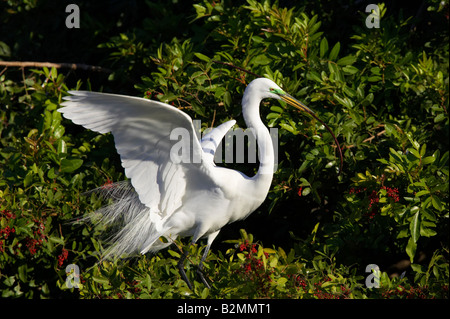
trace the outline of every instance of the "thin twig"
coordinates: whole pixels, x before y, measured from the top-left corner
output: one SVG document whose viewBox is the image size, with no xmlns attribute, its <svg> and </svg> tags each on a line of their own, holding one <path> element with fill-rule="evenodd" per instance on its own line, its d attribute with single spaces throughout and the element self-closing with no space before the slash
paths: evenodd
<svg viewBox="0 0 450 319">
<path fill-rule="evenodd" d="M 375 138 L 380 136 L 386 133 L 386 130 L 383 130 L 379 132 L 375 135 L 373 135 L 370 137 L 365 139 L 362 143 L 365 143 L 370 142 Z M 354 147 L 357 146 L 353 144 L 351 145 L 346 146 L 347 149 L 349 149 Z"/>
<path fill-rule="evenodd" d="M 109 69 L 98 66 L 84 64 L 72 63 L 56 63 L 46 62 L 24 61 L 0 61 L 0 66 L 13 67 L 36 67 L 40 68 L 44 67 L 53 68 L 51 67 L 58 68 L 68 68 L 72 70 L 76 70 L 79 69 L 89 71 L 99 72 L 112 73 L 113 71 Z"/>
<path fill-rule="evenodd" d="M 5 71 L 6 73 L 7 68 L 6 66 L 0 73 L 0 76 L 2 76 Z"/>
</svg>

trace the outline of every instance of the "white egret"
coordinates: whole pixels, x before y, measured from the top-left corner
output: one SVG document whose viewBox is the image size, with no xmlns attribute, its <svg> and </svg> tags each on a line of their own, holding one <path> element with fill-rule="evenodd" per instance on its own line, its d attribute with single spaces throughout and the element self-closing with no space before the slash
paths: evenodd
<svg viewBox="0 0 450 319">
<path fill-rule="evenodd" d="M 207 244 L 197 271 L 202 282 L 209 287 L 201 271 L 211 245 L 222 227 L 232 222 L 246 218 L 263 203 L 271 185 L 274 165 L 274 150 L 269 132 L 260 118 L 259 109 L 261 100 L 268 98 L 280 99 L 297 108 L 315 116 L 309 108 L 286 93 L 274 82 L 265 78 L 257 78 L 246 87 L 242 101 L 242 111 L 246 125 L 255 136 L 258 146 L 259 168 L 255 176 L 250 177 L 238 171 L 214 165 L 213 157 L 216 148 L 229 129 L 234 125 L 235 121 L 229 121 L 214 129 L 200 141 L 195 138 L 191 139 L 184 150 L 195 160 L 187 161 L 176 157 L 171 151 L 175 141 L 169 137 L 175 129 L 183 129 L 195 136 L 193 121 L 187 114 L 176 108 L 167 104 L 147 99 L 120 95 L 79 91 L 71 91 L 60 111 L 65 117 L 86 128 L 101 133 L 111 132 L 128 180 L 99 190 L 113 199 L 114 203 L 99 210 L 99 224 L 119 226 L 118 230 L 111 238 L 111 244 L 105 253 L 105 258 L 129 256 L 136 253 L 155 252 L 170 245 L 177 237 L 192 237 L 192 243 L 203 237 L 207 237 Z M 181 276 L 192 290 L 184 269 L 187 252 L 183 252 L 178 265 Z"/>
</svg>

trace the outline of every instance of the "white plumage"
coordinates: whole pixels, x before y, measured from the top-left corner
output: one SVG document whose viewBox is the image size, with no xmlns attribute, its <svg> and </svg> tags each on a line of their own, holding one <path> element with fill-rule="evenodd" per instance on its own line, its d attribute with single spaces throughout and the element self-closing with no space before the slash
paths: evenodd
<svg viewBox="0 0 450 319">
<path fill-rule="evenodd" d="M 104 207 L 97 212 L 101 216 L 98 222 L 105 225 L 119 225 L 118 231 L 112 236 L 112 243 L 105 253 L 105 257 L 121 257 L 139 253 L 155 252 L 169 245 L 178 237 L 192 236 L 193 244 L 201 237 L 207 237 L 207 246 L 202 261 L 206 258 L 210 245 L 222 227 L 227 224 L 247 217 L 264 201 L 272 181 L 274 161 L 274 151 L 269 132 L 260 119 L 259 108 L 261 100 L 265 98 L 281 99 L 305 111 L 305 106 L 288 95 L 270 79 L 258 78 L 250 83 L 245 90 L 242 102 L 244 120 L 257 139 L 260 168 L 255 176 L 249 177 L 240 172 L 215 165 L 213 160 L 215 150 L 226 133 L 236 122 L 229 121 L 214 129 L 200 141 L 196 138 L 192 120 L 187 114 L 168 104 L 141 98 L 111 94 L 76 91 L 71 91 L 60 111 L 65 117 L 86 128 L 101 133 L 112 132 L 116 148 L 129 181 L 117 183 L 101 191 L 114 200 L 112 205 Z M 175 155 L 172 149 L 178 141 L 170 138 L 175 129 L 190 133 L 191 140 L 187 145 L 191 161 L 173 159 Z M 182 256 L 179 265 L 181 275 L 191 288 L 182 266 L 186 255 Z M 167 237 L 167 243 L 158 239 L 162 236 Z M 208 285 L 200 272 L 201 281 Z"/>
</svg>

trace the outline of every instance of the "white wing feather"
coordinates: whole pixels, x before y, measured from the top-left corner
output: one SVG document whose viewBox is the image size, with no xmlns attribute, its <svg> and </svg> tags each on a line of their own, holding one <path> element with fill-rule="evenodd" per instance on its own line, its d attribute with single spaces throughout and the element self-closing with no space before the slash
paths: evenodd
<svg viewBox="0 0 450 319">
<path fill-rule="evenodd" d="M 226 134 L 236 122 L 234 119 L 229 121 L 225 122 L 212 130 L 209 133 L 205 134 L 201 140 L 201 146 L 204 153 L 203 157 L 205 161 L 213 162 L 216 151 L 222 140 Z"/>
<path fill-rule="evenodd" d="M 67 118 L 84 127 L 100 133 L 112 132 L 116 147 L 126 174 L 139 196 L 139 200 L 153 212 L 157 212 L 161 218 L 171 214 L 182 204 L 181 200 L 185 192 L 187 180 L 186 170 L 196 170 L 196 174 L 187 174 L 196 178 L 195 184 L 205 178 L 205 184 L 214 183 L 212 177 L 208 175 L 202 163 L 173 163 L 170 158 L 171 147 L 177 142 L 169 139 L 171 131 L 176 128 L 183 128 L 187 130 L 192 138 L 190 144 L 190 153 L 199 158 L 204 155 L 199 141 L 195 137 L 192 119 L 185 113 L 172 106 L 159 102 L 141 98 L 111 94 L 80 91 L 71 91 L 72 96 L 65 97 L 66 102 L 62 103 L 64 107 L 58 110 Z"/>
</svg>

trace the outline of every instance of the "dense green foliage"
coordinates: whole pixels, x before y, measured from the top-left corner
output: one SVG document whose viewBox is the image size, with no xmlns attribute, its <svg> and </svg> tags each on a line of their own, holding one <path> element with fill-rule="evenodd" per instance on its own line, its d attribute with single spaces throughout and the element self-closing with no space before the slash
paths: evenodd
<svg viewBox="0 0 450 319">
<path fill-rule="evenodd" d="M 413 6 L 403 9 L 381 4 L 380 28 L 366 28 L 365 6 L 334 1 L 313 2 L 294 7 L 291 3 L 249 0 L 245 5 L 233 6 L 230 1 L 212 2 L 206 0 L 187 3 L 117 1 L 99 18 L 103 2 L 80 4 L 81 29 L 65 29 L 65 3 L 54 6 L 50 1 L 3 1 L 0 5 L 0 60 L 49 60 L 53 62 L 81 62 L 106 67 L 110 73 L 41 68 L 0 68 L 0 290 L 3 297 L 53 298 L 448 298 L 449 261 L 449 85 L 448 2 L 427 1 L 423 11 Z M 224 228 L 205 263 L 205 271 L 213 286 L 210 290 L 194 279 L 203 248 L 202 243 L 190 247 L 188 239 L 177 242 L 175 247 L 159 253 L 121 261 L 96 263 L 101 249 L 100 230 L 88 225 L 75 225 L 68 223 L 104 204 L 95 194 L 83 192 L 125 178 L 111 135 L 99 135 L 64 120 L 56 110 L 69 89 L 91 89 L 146 97 L 169 103 L 201 121 L 203 129 L 233 118 L 243 127 L 240 102 L 245 87 L 255 76 L 213 61 L 228 62 L 274 80 L 288 92 L 305 103 L 335 132 L 344 153 L 343 172 L 338 174 L 339 161 L 333 138 L 319 122 L 275 101 L 264 101 L 261 113 L 269 127 L 279 128 L 279 163 L 270 192 L 264 204 L 246 220 Z M 192 292 L 181 279 L 176 267 L 181 247 L 191 252 L 185 268 L 195 287 Z M 366 278 L 376 275 L 365 269 L 370 263 L 380 266 L 379 288 L 367 288 Z M 256 170 L 256 165 L 224 164 L 252 175 Z M 65 273 L 68 264 L 78 265 L 79 271 Z"/>
</svg>

